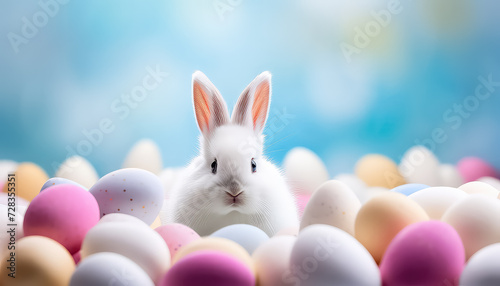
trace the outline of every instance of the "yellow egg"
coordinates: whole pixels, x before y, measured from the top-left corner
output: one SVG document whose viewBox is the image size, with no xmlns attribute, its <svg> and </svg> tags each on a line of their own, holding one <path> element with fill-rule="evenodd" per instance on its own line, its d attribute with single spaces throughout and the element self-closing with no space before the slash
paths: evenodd
<svg viewBox="0 0 500 286">
<path fill-rule="evenodd" d="M 219 251 L 230 255 L 236 258 L 246 265 L 255 275 L 255 269 L 251 258 L 249 254 L 243 247 L 236 243 L 230 240 L 222 238 L 214 237 L 204 237 L 194 241 L 182 247 L 175 255 L 173 259 L 172 264 L 174 264 L 181 259 L 186 256 L 192 253 L 199 251 L 206 250 L 210 250 Z"/>
<path fill-rule="evenodd" d="M 372 187 L 383 187 L 391 189 L 400 185 L 405 184 L 405 181 L 402 175 L 401 175 L 395 162 L 388 158 L 382 155 L 375 154 L 371 154 L 365 156 L 358 161 L 355 168 L 355 172 L 358 177 L 365 182 L 367 186 Z"/>
<path fill-rule="evenodd" d="M 355 238 L 364 245 L 371 254 L 377 263 L 379 263 L 387 247 L 396 234 L 409 225 L 421 221 L 430 220 L 425 211 L 415 202 L 402 194 L 394 192 L 388 192 L 376 196 L 371 199 L 361 207 L 356 218 L 355 225 Z"/>
<path fill-rule="evenodd" d="M 162 225 L 161 222 L 160 218 L 161 217 L 157 216 L 153 223 L 149 226 L 153 229 L 154 229 Z"/>
<path fill-rule="evenodd" d="M 75 264 L 73 259 L 69 252 L 61 245 L 52 239 L 40 236 L 30 236 L 19 239 L 16 243 L 15 254 L 15 268 L 10 269 L 10 253 L 3 257 L 0 263 L 0 285 L 21 286 L 29 285 L 46 286 L 64 286 L 69 285 L 70 280 L 75 268 Z M 8 276 L 11 270 L 15 270 L 15 279 Z"/>
<path fill-rule="evenodd" d="M 26 200 L 31 201 L 39 193 L 41 188 L 45 182 L 49 179 L 48 176 L 43 169 L 34 163 L 27 162 L 20 164 L 15 172 L 16 179 L 15 182 L 15 187 L 16 195 Z M 7 188 L 8 184 L 5 184 L 2 192 L 7 192 Z"/>
</svg>

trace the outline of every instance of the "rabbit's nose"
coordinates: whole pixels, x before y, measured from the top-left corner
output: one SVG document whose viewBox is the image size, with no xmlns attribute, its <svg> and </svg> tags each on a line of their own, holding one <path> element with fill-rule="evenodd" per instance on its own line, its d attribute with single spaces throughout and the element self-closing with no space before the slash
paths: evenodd
<svg viewBox="0 0 500 286">
<path fill-rule="evenodd" d="M 241 190 L 241 186 L 237 181 L 231 180 L 233 181 L 230 181 L 227 187 L 229 191 L 228 194 L 230 194 L 235 197 L 239 195 L 242 191 Z"/>
</svg>

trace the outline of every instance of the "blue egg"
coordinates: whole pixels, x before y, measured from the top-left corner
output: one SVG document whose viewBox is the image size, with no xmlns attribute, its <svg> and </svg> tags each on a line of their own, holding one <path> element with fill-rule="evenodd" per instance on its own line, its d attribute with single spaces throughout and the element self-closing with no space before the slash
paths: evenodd
<svg viewBox="0 0 500 286">
<path fill-rule="evenodd" d="M 49 187 L 56 186 L 54 185 L 68 184 L 78 186 L 86 190 L 88 189 L 79 184 L 71 180 L 63 178 L 58 177 L 54 177 L 52 178 L 51 178 L 45 182 L 40 191 L 40 192 L 44 190 Z"/>
<path fill-rule="evenodd" d="M 424 189 L 429 188 L 429 186 L 424 184 L 406 184 L 393 188 L 391 191 L 397 192 L 405 195 L 408 196 L 420 190 Z"/>
<path fill-rule="evenodd" d="M 250 255 L 265 241 L 269 240 L 269 236 L 262 230 L 254 226 L 245 224 L 235 224 L 227 226 L 216 231 L 210 236 L 228 239 L 237 243 L 247 250 Z"/>
</svg>

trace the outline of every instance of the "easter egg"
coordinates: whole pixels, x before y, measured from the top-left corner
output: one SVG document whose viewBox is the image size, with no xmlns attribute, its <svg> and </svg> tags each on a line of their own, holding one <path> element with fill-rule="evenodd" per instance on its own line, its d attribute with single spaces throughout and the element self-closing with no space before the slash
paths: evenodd
<svg viewBox="0 0 500 286">
<path fill-rule="evenodd" d="M 136 143 L 131 149 L 127 155 L 123 163 L 122 168 L 137 168 L 146 170 L 151 172 L 155 174 L 159 174 L 162 169 L 162 157 L 158 145 L 154 141 L 147 139 L 143 139 Z"/>
<path fill-rule="evenodd" d="M 371 254 L 377 263 L 381 261 L 382 256 L 390 242 L 398 232 L 410 224 L 422 221 L 428 220 L 429 218 L 425 211 L 415 202 L 409 198 L 399 193 L 393 192 L 387 192 L 373 198 L 364 204 L 359 211 L 355 223 L 355 237 Z"/>
<path fill-rule="evenodd" d="M 490 177 L 483 177 L 479 179 L 478 180 L 478 181 L 486 183 L 495 188 L 499 191 L 500 191 L 500 180 L 496 178 Z"/>
<path fill-rule="evenodd" d="M 494 167 L 484 160 L 480 158 L 474 157 L 466 157 L 457 162 L 457 167 L 460 173 L 466 182 L 474 181 L 479 179 L 479 178 L 487 176 L 492 177 L 497 177 L 497 173 Z"/>
<path fill-rule="evenodd" d="M 359 242 L 346 232 L 335 227 L 327 225 L 311 225 L 301 231 L 292 249 L 290 261 L 290 267 L 291 271 L 284 273 L 282 278 L 286 285 L 316 286 L 339 285 L 380 285 L 380 274 L 377 265 L 369 253 Z"/>
<path fill-rule="evenodd" d="M 302 217 L 306 207 L 311 197 L 311 195 L 309 194 L 297 194 L 295 200 L 296 198 L 296 201 L 299 213 L 299 216 Z"/>
<path fill-rule="evenodd" d="M 482 194 L 489 197 L 494 198 L 498 198 L 500 191 L 495 188 L 489 184 L 482 182 L 476 181 L 472 181 L 460 186 L 459 189 L 469 194 Z"/>
<path fill-rule="evenodd" d="M 274 236 L 274 237 L 279 236 L 287 235 L 292 236 L 298 236 L 299 230 L 300 230 L 299 226 L 288 226 L 290 227 L 286 227 L 278 231 Z"/>
<path fill-rule="evenodd" d="M 477 194 L 472 194 L 452 205 L 443 215 L 442 220 L 455 228 L 462 239 L 465 248 L 466 258 L 468 259 L 476 252 L 480 249 L 488 245 L 500 242 L 500 200 Z"/>
<path fill-rule="evenodd" d="M 258 228 L 254 226 L 245 224 L 234 224 L 222 228 L 216 231 L 209 236 L 214 237 L 224 238 L 235 242 L 242 246 L 249 254 L 252 254 L 255 249 L 261 244 L 266 241 L 269 240 L 269 236 L 265 232 Z"/>
<path fill-rule="evenodd" d="M 105 223 L 100 223 L 91 229 L 88 233 L 83 242 L 81 252 L 82 260 L 85 261 L 85 259 L 93 254 L 103 252 L 113 252 L 127 257 L 141 267 L 156 284 L 159 281 L 170 266 L 170 254 L 167 246 L 161 236 L 147 225 L 138 223 L 118 222 L 107 222 Z"/>
<path fill-rule="evenodd" d="M 296 241 L 296 237 L 287 235 L 274 237 L 260 245 L 253 253 L 252 258 L 255 264 L 258 283 L 259 286 L 286 286 L 282 278 L 283 274 L 290 270 L 289 262 L 291 257 L 291 251 Z"/>
<path fill-rule="evenodd" d="M 404 195 L 408 196 L 414 193 L 423 189 L 429 188 L 429 186 L 422 184 L 406 184 L 402 185 L 392 189 L 391 191 L 400 193 Z"/>
<path fill-rule="evenodd" d="M 201 251 L 188 255 L 172 266 L 159 286 L 197 286 L 201 285 L 210 286 L 255 286 L 255 277 L 245 264 L 228 254 L 215 251 Z"/>
<path fill-rule="evenodd" d="M 55 174 L 55 177 L 59 177 L 67 179 L 75 182 L 83 186 L 88 189 L 97 181 L 99 177 L 93 166 L 85 158 L 76 155 L 68 158 L 61 164 Z"/>
<path fill-rule="evenodd" d="M 123 213 L 135 216 L 144 221 L 148 225 L 152 224 L 158 215 L 163 205 L 163 191 L 161 183 L 156 175 L 146 170 L 130 168 L 131 169 L 122 169 L 109 173 L 103 177 L 88 190 L 96 197 L 102 216 L 111 213 Z"/>
<path fill-rule="evenodd" d="M 405 183 L 404 179 L 399 172 L 397 165 L 390 159 L 382 155 L 376 154 L 371 154 L 363 157 L 356 163 L 355 172 L 358 177 L 365 182 L 367 186 L 372 187 L 382 187 L 390 189 L 396 187 Z"/>
<path fill-rule="evenodd" d="M 500 285 L 500 243 L 496 243 L 485 247 L 476 252 L 468 261 L 460 277 L 460 285 L 490 286 Z"/>
<path fill-rule="evenodd" d="M 82 188 L 83 189 L 87 190 L 88 189 L 79 184 L 75 182 L 64 178 L 54 177 L 46 181 L 41 188 L 40 192 L 44 190 L 49 187 L 57 185 L 66 184 L 78 186 Z"/>
<path fill-rule="evenodd" d="M 0 285 L 19 286 L 31 285 L 44 286 L 67 286 L 75 267 L 73 259 L 69 252 L 61 245 L 55 241 L 49 238 L 40 236 L 30 236 L 19 239 L 16 243 L 15 256 L 15 263 L 13 264 L 7 260 L 11 259 L 10 253 L 3 257 L 0 262 Z M 8 276 L 11 271 L 15 271 L 15 278 Z"/>
<path fill-rule="evenodd" d="M 107 214 L 104 216 L 99 220 L 99 224 L 103 223 L 114 222 L 122 222 L 133 223 L 137 223 L 144 226 L 146 225 L 143 221 L 134 216 L 126 214 L 120 213 L 109 213 L 111 214 Z"/>
<path fill-rule="evenodd" d="M 380 270 L 384 286 L 415 285 L 437 286 L 448 285 L 457 285 L 465 262 L 464 248 L 459 235 L 451 226 L 443 222 L 437 221 L 427 221 L 416 223 L 408 226 L 396 235 L 388 247 L 382 259 L 380 266 Z"/>
<path fill-rule="evenodd" d="M 150 226 L 152 229 L 156 229 L 158 227 L 162 225 L 160 218 L 160 216 L 158 215 Z"/>
<path fill-rule="evenodd" d="M 405 179 L 407 183 L 412 183 L 423 184 L 431 186 L 437 186 L 440 184 L 439 169 L 440 164 L 437 158 L 430 150 L 423 146 L 414 146 L 407 151 L 403 156 L 399 165 L 399 170 Z"/>
<path fill-rule="evenodd" d="M 145 273 L 143 269 L 127 257 L 115 253 L 107 252 L 101 252 L 89 256 L 78 265 L 70 280 L 69 286 L 87 286 L 130 285 L 153 286 L 154 284 L 150 277 Z"/>
<path fill-rule="evenodd" d="M 457 188 L 445 187 L 431 187 L 416 192 L 410 195 L 409 198 L 418 203 L 426 212 L 430 218 L 439 221 L 448 208 L 456 202 L 466 197 L 468 195 L 463 191 Z"/>
<path fill-rule="evenodd" d="M 44 183 L 48 180 L 48 177 L 44 170 L 37 165 L 32 163 L 20 163 L 18 167 L 15 172 L 15 188 L 16 196 L 20 197 L 30 202 L 39 192 Z M 3 192 L 7 192 L 9 184 L 5 184 L 3 188 Z"/>
<path fill-rule="evenodd" d="M 285 174 L 293 189 L 302 194 L 311 194 L 315 190 L 323 183 L 329 179 L 329 175 L 325 165 L 317 155 L 309 149 L 301 147 L 296 147 L 289 151 L 284 158 L 283 167 L 285 171 Z"/>
<path fill-rule="evenodd" d="M 244 248 L 235 242 L 228 239 L 216 237 L 203 237 L 187 244 L 178 250 L 172 262 L 174 264 L 176 263 L 188 255 L 199 251 L 210 250 L 221 252 L 225 253 L 237 259 L 245 265 L 255 273 L 253 263 L 249 254 Z"/>
<path fill-rule="evenodd" d="M 173 224 L 169 224 L 157 227 L 155 231 L 160 234 L 163 239 L 166 243 L 169 249 L 171 257 L 173 258 L 181 247 L 194 241 L 201 238 L 194 230 L 184 225 L 175 223 Z"/>
<path fill-rule="evenodd" d="M 454 188 L 458 187 L 464 183 L 464 181 L 458 169 L 458 168 L 453 165 L 449 164 L 443 164 L 438 167 L 439 176 L 439 185 L 443 186 L 454 187 Z"/>
<path fill-rule="evenodd" d="M 94 197 L 88 192 L 80 187 L 73 185 L 56 185 L 46 189 L 33 199 L 28 208 L 25 214 L 24 223 L 24 232 L 26 236 L 33 235 L 42 235 L 53 239 L 66 247 L 71 254 L 77 253 L 86 234 L 99 220 L 99 210 L 98 205 Z"/>
<path fill-rule="evenodd" d="M 325 224 L 337 227 L 347 232 L 352 235 L 354 235 L 354 225 L 356 216 L 362 204 L 350 188 L 345 184 L 339 181 L 334 180 L 330 180 L 321 185 L 313 194 L 305 210 L 300 226 L 301 230 L 312 224 Z"/>
<path fill-rule="evenodd" d="M 359 178 L 356 175 L 352 174 L 342 173 L 344 174 L 339 174 L 334 177 L 333 179 L 339 181 L 340 181 L 347 185 L 356 195 L 361 202 L 366 201 L 365 196 L 365 191 L 367 187 L 365 183 Z"/>
</svg>

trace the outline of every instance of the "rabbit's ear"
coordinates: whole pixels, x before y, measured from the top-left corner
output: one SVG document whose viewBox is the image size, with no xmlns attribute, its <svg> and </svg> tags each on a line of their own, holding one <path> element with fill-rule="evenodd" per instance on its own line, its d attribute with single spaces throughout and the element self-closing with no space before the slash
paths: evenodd
<svg viewBox="0 0 500 286">
<path fill-rule="evenodd" d="M 262 132 L 268 115 L 271 93 L 271 74 L 268 72 L 264 72 L 256 77 L 244 91 L 240 96 L 237 102 L 232 115 L 232 121 L 237 124 L 248 126 L 251 126 L 255 132 L 260 133 Z"/>
<path fill-rule="evenodd" d="M 206 139 L 216 128 L 229 122 L 229 113 L 225 102 L 217 89 L 207 77 L 201 71 L 197 71 L 192 75 L 193 91 L 193 100 L 196 119 L 200 130 Z"/>
</svg>

